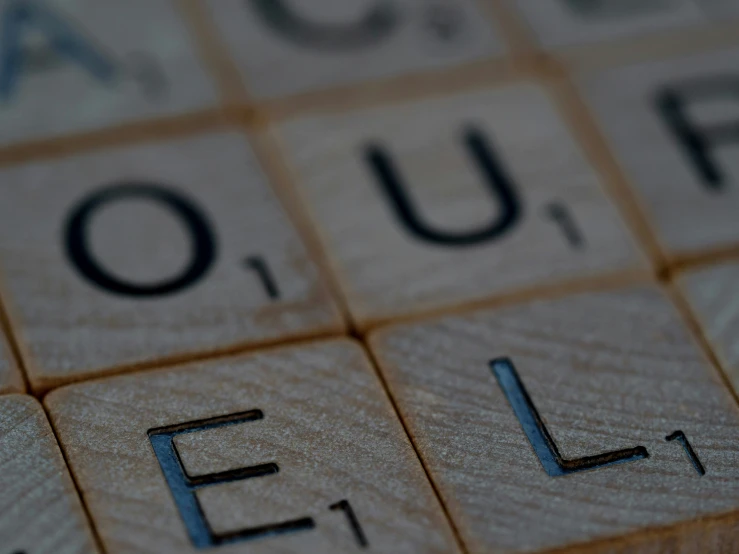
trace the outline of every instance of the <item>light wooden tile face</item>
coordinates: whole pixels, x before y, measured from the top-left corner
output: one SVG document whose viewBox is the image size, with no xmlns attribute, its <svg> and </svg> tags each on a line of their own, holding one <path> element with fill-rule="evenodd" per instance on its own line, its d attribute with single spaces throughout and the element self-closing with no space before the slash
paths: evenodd
<svg viewBox="0 0 739 554">
<path fill-rule="evenodd" d="M 701 324 L 704 332 L 735 388 L 739 393 L 739 264 L 727 264 L 720 266 L 694 271 L 681 274 L 678 281 Z"/>
<path fill-rule="evenodd" d="M 739 15 L 739 5 L 733 0 L 696 0 L 700 6 L 714 17 L 733 16 Z"/>
<path fill-rule="evenodd" d="M 41 2 L 26 0 L 1 0 L 0 19 L 5 32 L 0 70 L 0 144 L 89 130 L 158 116 L 169 115 L 212 106 L 218 101 L 216 91 L 200 61 L 186 28 L 175 7 L 176 2 L 168 0 L 129 0 L 122 2 L 111 0 L 60 0 Z M 63 41 L 70 46 L 66 50 L 53 46 Z"/>
<path fill-rule="evenodd" d="M 5 553 L 24 552 L 28 554 L 92 554 L 97 552 L 84 512 L 45 414 L 38 402 L 30 396 L 10 395 L 0 397 L 0 493 L 0 549 Z"/>
<path fill-rule="evenodd" d="M 532 27 L 542 45 L 552 47 L 597 43 L 620 39 L 624 40 L 638 36 L 672 31 L 678 33 L 686 28 L 708 25 L 723 20 L 726 16 L 739 16 L 739 7 L 731 0 L 545 0 L 506 0 L 513 6 L 517 7 Z"/>
<path fill-rule="evenodd" d="M 222 360 L 165 371 L 148 372 L 77 385 L 54 391 L 47 399 L 51 417 L 108 554 L 139 553 L 165 554 L 199 552 L 187 533 L 202 521 L 191 509 L 183 511 L 190 523 L 186 526 L 158 460 L 162 449 L 175 449 L 187 474 L 206 483 L 195 494 L 213 534 L 244 533 L 249 529 L 308 519 L 314 526 L 266 536 L 261 535 L 219 546 L 216 550 L 225 554 L 362 552 L 357 533 L 361 533 L 373 553 L 457 552 L 451 532 L 418 460 L 374 372 L 360 347 L 346 339 L 283 349 L 236 359 Z M 158 428 L 178 425 L 192 432 L 169 437 L 159 434 L 160 446 L 155 446 Z M 242 468 L 272 465 L 272 473 L 249 477 Z M 354 531 L 345 510 L 329 507 L 347 501 L 357 522 Z M 208 532 L 195 536 L 204 549 L 210 546 Z"/>
<path fill-rule="evenodd" d="M 532 552 L 739 509 L 739 410 L 714 368 L 710 367 L 672 306 L 658 290 L 645 287 L 612 292 L 588 294 L 434 321 L 423 325 L 395 327 L 373 334 L 370 343 L 409 431 L 470 552 Z M 572 460 L 627 449 L 622 463 L 563 474 L 586 463 Z M 546 442 L 520 391 L 525 390 L 566 463 L 547 454 Z M 678 430 L 683 432 L 706 473 L 701 477 L 678 439 L 665 440 Z M 491 360 L 509 357 L 522 384 L 517 388 L 509 366 L 499 365 L 500 382 L 490 367 Z M 530 442 L 521 425 L 541 434 Z"/>
<path fill-rule="evenodd" d="M 736 94 L 739 78 L 736 69 L 739 58 L 739 50 L 726 50 L 686 58 L 637 65 L 581 77 L 582 87 L 629 180 L 636 190 L 663 246 L 673 255 L 733 244 L 739 241 L 739 221 L 736 216 L 739 205 L 739 145 L 734 131 L 739 124 L 739 99 Z"/>
<path fill-rule="evenodd" d="M 0 332 L 0 394 L 10 392 L 24 392 L 24 384 L 19 370 L 13 358 L 8 344 Z"/>
<path fill-rule="evenodd" d="M 310 0 L 298 2 L 293 0 L 266 1 L 262 0 L 209 0 L 208 8 L 243 77 L 250 92 L 259 97 L 273 97 L 453 65 L 502 54 L 502 45 L 483 12 L 473 0 L 394 0 L 378 2 L 373 0 Z"/>
<path fill-rule="evenodd" d="M 727 16 L 734 17 L 739 16 L 739 5 L 733 0 L 694 0 L 706 13 L 716 20 L 722 20 L 720 19 Z"/>
<path fill-rule="evenodd" d="M 280 207 L 243 136 L 226 132 L 163 143 L 155 143 L 12 168 L 0 173 L 0 181 L 5 183 L 0 213 L 0 256 L 14 320 L 28 361 L 28 373 L 35 389 L 44 389 L 118 366 L 135 364 L 168 356 L 341 330 L 341 319 L 303 246 Z"/>
<path fill-rule="evenodd" d="M 353 315 L 361 324 L 476 300 L 514 290 L 613 271 L 643 268 L 645 262 L 603 190 L 597 175 L 569 134 L 543 90 L 528 84 L 344 114 L 310 117 L 289 122 L 280 129 L 298 189 L 307 202 L 343 286 Z M 399 190 L 410 206 L 411 216 L 402 214 L 403 203 L 395 200 L 391 192 Z M 382 177 L 385 166 L 390 166 L 398 186 L 390 187 Z M 385 160 L 378 166 L 377 153 Z"/>
</svg>

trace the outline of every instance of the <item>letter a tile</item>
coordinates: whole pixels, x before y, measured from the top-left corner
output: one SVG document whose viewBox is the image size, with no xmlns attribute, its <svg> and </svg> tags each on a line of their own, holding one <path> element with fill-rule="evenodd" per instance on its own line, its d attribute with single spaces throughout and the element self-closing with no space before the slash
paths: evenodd
<svg viewBox="0 0 739 554">
<path fill-rule="evenodd" d="M 42 407 L 33 397 L 15 394 L 0 397 L 0 553 L 5 554 L 98 554 L 86 517 L 51 428 Z"/>
<path fill-rule="evenodd" d="M 626 177 L 635 190 L 646 214 L 668 256 L 673 259 L 688 257 L 701 252 L 736 246 L 739 240 L 739 148 L 739 49 L 698 54 L 688 57 L 644 63 L 580 76 L 582 88 L 607 138 Z"/>
<path fill-rule="evenodd" d="M 286 148 L 297 191 L 304 198 L 322 238 L 354 318 L 364 327 L 383 321 L 525 291 L 543 285 L 556 286 L 613 274 L 633 276 L 646 270 L 646 262 L 604 190 L 599 177 L 569 133 L 545 91 L 529 83 L 347 113 L 330 113 L 288 121 L 278 130 Z"/>
<path fill-rule="evenodd" d="M 234 131 L 97 152 L 10 168 L 0 172 L 0 181 L 5 183 L 0 211 L 0 256 L 9 309 L 32 388 L 41 392 L 68 382 L 192 354 L 241 348 L 288 339 L 341 332 L 344 323 L 306 250 L 282 210 L 244 136 Z"/>
<path fill-rule="evenodd" d="M 67 387 L 51 393 L 45 402 L 107 554 L 185 554 L 209 551 L 233 554 L 343 554 L 366 552 L 389 554 L 455 554 L 459 550 L 432 488 L 378 378 L 360 346 L 346 339 L 274 350 L 248 356 L 112 378 Z"/>
<path fill-rule="evenodd" d="M 370 335 L 370 345 L 409 432 L 467 548 L 472 554 L 541 552 L 623 535 L 587 552 L 643 554 L 675 551 L 676 536 L 693 546 L 679 552 L 731 553 L 739 541 L 739 407 L 667 298 L 656 288 L 644 286 L 615 291 L 585 294 L 383 329 Z M 662 527 L 660 532 L 639 537 L 637 531 Z"/>
<path fill-rule="evenodd" d="M 0 144 L 45 138 L 123 124 L 154 117 L 173 115 L 214 106 L 218 100 L 217 92 L 200 60 L 173 0 L 63 0 L 1 0 L 0 8 Z"/>
</svg>

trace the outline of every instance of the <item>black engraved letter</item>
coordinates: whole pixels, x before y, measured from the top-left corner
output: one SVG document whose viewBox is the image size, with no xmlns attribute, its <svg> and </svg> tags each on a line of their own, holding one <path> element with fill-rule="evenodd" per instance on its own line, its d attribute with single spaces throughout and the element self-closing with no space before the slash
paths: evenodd
<svg viewBox="0 0 739 554">
<path fill-rule="evenodd" d="M 678 430 L 665 437 L 665 440 L 669 442 L 676 441 L 681 444 L 694 468 L 699 476 L 704 476 L 706 472 L 704 467 L 688 439 L 683 431 Z"/>
<path fill-rule="evenodd" d="M 721 144 L 734 143 L 739 147 L 739 119 L 719 124 L 699 126 L 693 123 L 689 115 L 690 106 L 702 102 L 708 102 L 728 99 L 736 102 L 739 110 L 739 77 L 722 76 L 709 78 L 690 80 L 678 85 L 663 89 L 657 96 L 657 104 L 663 117 L 680 143 L 706 187 L 719 191 L 726 183 L 726 178 L 714 155 L 715 148 Z"/>
<path fill-rule="evenodd" d="M 393 4 L 385 0 L 381 0 L 358 21 L 347 25 L 321 24 L 305 20 L 288 7 L 285 0 L 247 0 L 253 7 L 260 18 L 282 36 L 300 46 L 322 50 L 343 52 L 348 49 L 360 49 L 372 45 L 381 41 L 394 30 L 399 21 L 398 15 Z"/>
<path fill-rule="evenodd" d="M 543 468 L 550 477 L 560 476 L 626 462 L 634 461 L 648 458 L 649 454 L 645 447 L 641 446 L 584 457 L 577 459 L 564 459 L 526 390 L 512 362 L 506 358 L 501 358 L 490 361 L 490 367 L 521 425 Z"/>
<path fill-rule="evenodd" d="M 73 209 L 66 224 L 65 243 L 66 254 L 74 266 L 87 280 L 103 289 L 116 294 L 135 297 L 147 297 L 171 294 L 182 290 L 192 285 L 202 278 L 211 267 L 216 255 L 216 243 L 208 221 L 192 201 L 178 193 L 158 185 L 147 183 L 130 183 L 126 182 L 107 187 L 90 195 Z M 88 246 L 88 228 L 91 217 L 97 209 L 108 203 L 131 197 L 148 199 L 160 203 L 181 218 L 188 228 L 191 238 L 191 263 L 181 274 L 162 282 L 151 284 L 138 284 L 126 282 L 112 275 L 101 267 L 93 257 Z"/>
<path fill-rule="evenodd" d="M 216 534 L 212 531 L 196 495 L 196 491 L 203 488 L 277 473 L 279 469 L 276 463 L 268 463 L 216 473 L 192 477 L 188 475 L 180 459 L 174 440 L 177 435 L 202 431 L 260 420 L 264 417 L 261 410 L 250 411 L 149 430 L 148 435 L 155 454 L 193 545 L 200 549 L 287 533 L 312 529 L 316 526 L 314 520 L 308 517 L 249 528 L 227 533 Z"/>
<path fill-rule="evenodd" d="M 114 61 L 68 21 L 44 2 L 25 0 L 11 0 L 3 4 L 0 20 L 0 94 L 0 100 L 8 100 L 18 91 L 21 75 L 36 66 L 39 59 L 65 60 L 76 64 L 101 83 L 110 84 L 117 76 L 118 69 Z M 46 38 L 42 48 L 32 49 L 24 46 L 32 32 Z"/>
<path fill-rule="evenodd" d="M 435 229 L 422 220 L 407 193 L 401 177 L 392 159 L 385 149 L 377 145 L 368 146 L 366 158 L 378 181 L 399 219 L 411 233 L 422 240 L 445 246 L 470 246 L 497 239 L 515 226 L 521 215 L 521 204 L 517 196 L 514 184 L 483 134 L 475 128 L 470 128 L 465 132 L 464 139 L 467 147 L 477 165 L 492 196 L 498 201 L 498 214 L 488 224 L 480 228 L 461 232 L 452 232 Z"/>
</svg>

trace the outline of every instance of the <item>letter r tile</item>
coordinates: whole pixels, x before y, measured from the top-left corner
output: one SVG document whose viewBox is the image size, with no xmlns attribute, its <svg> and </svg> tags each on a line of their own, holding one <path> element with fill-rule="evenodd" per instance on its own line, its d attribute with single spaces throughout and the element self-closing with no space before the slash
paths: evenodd
<svg viewBox="0 0 739 554">
<path fill-rule="evenodd" d="M 297 190 L 311 211 L 352 313 L 360 326 L 526 291 L 544 285 L 559 286 L 607 275 L 632 276 L 646 272 L 648 264 L 603 188 L 601 180 L 565 126 L 547 93 L 536 85 L 528 83 L 346 113 L 326 113 L 288 121 L 278 129 Z"/>
<path fill-rule="evenodd" d="M 251 355 L 116 377 L 70 386 L 52 392 L 45 400 L 54 426 L 107 554 L 192 554 L 203 551 L 236 554 L 344 554 L 367 551 L 387 554 L 458 553 L 454 536 L 421 465 L 372 366 L 359 344 L 345 339 L 273 350 Z"/>
<path fill-rule="evenodd" d="M 121 2 L 110 0 L 0 0 L 0 144 L 52 137 L 130 123 L 156 117 L 170 116 L 216 106 L 218 99 L 217 91 L 201 61 L 184 21 L 178 12 L 176 0 L 128 0 Z"/>
<path fill-rule="evenodd" d="M 739 245 L 739 155 L 739 48 L 697 54 L 687 57 L 647 62 L 579 76 L 581 87 L 599 125 L 609 141 L 622 171 L 636 192 L 646 216 L 668 256 L 674 261 L 708 251 L 717 251 Z"/>
<path fill-rule="evenodd" d="M 344 327 L 341 318 L 309 255 L 283 211 L 243 134 L 226 131 L 207 135 L 96 152 L 13 167 L 0 171 L 4 200 L 0 205 L 0 259 L 10 316 L 32 388 L 39 393 L 68 382 L 197 353 L 229 350 L 295 338 L 338 333 Z"/>
<path fill-rule="evenodd" d="M 572 552 L 647 554 L 658 552 L 732 552 L 739 540 L 739 407 L 668 298 L 654 286 L 637 287 L 571 296 L 410 324 L 386 327 L 370 334 L 370 346 L 407 429 L 470 554 L 561 552 L 574 545 L 588 545 Z"/>
</svg>

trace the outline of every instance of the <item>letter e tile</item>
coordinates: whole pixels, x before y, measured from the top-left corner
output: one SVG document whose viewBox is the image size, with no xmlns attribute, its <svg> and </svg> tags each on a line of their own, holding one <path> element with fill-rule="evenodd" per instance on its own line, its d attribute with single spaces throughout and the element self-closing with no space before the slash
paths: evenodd
<svg viewBox="0 0 739 554">
<path fill-rule="evenodd" d="M 455 538 L 415 453 L 372 366 L 359 345 L 345 339 L 266 351 L 256 354 L 76 384 L 52 392 L 45 401 L 107 554 L 194 554 L 204 549 L 232 554 L 335 554 L 374 552 L 387 554 L 458 553 Z"/>
</svg>

